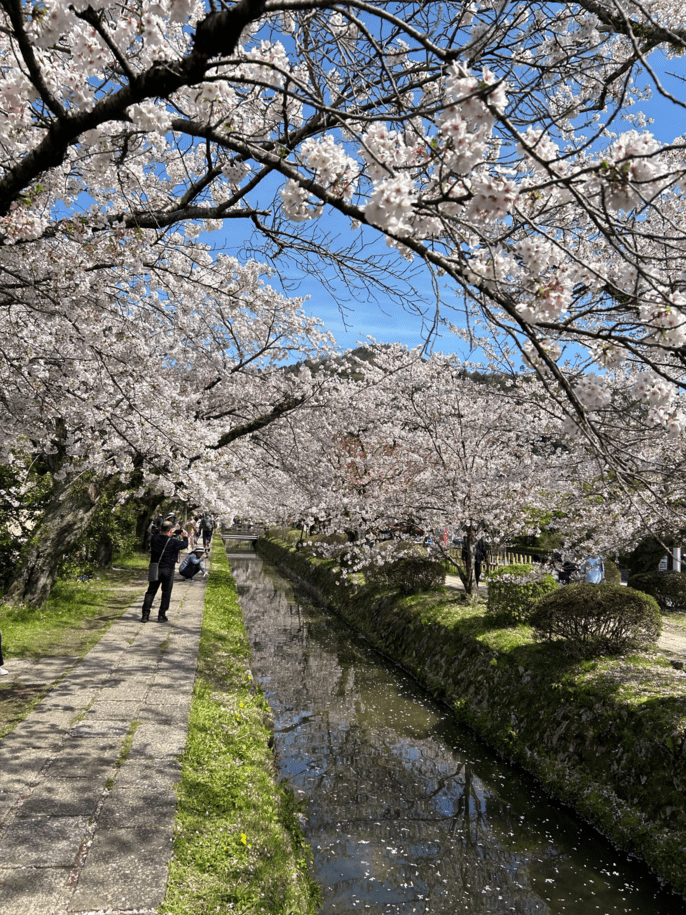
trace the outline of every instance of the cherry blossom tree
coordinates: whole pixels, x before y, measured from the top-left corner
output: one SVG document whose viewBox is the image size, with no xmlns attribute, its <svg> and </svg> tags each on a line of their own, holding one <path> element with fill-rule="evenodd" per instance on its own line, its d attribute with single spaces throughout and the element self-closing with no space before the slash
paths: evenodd
<svg viewBox="0 0 686 915">
<path fill-rule="evenodd" d="M 263 283 L 261 265 L 240 263 L 228 257 L 210 258 L 205 245 L 192 243 L 158 252 L 125 238 L 95 282 L 79 270 L 80 244 L 72 245 L 70 270 L 63 268 L 60 285 L 39 256 L 35 264 L 27 264 L 28 250 L 19 266 L 41 280 L 39 292 L 31 297 L 23 290 L 6 303 L 9 320 L 0 329 L 0 345 L 7 378 L 2 397 L 6 421 L 0 437 L 6 462 L 23 463 L 28 454 L 53 475 L 54 487 L 43 521 L 34 529 L 32 545 L 7 596 L 8 601 L 42 603 L 53 584 L 61 555 L 82 535 L 103 497 L 141 496 L 148 491 L 206 501 L 216 491 L 216 467 L 228 462 L 231 444 L 277 420 L 310 398 L 320 385 L 306 368 L 284 373 L 283 363 L 323 354 L 333 343 L 318 321 L 303 315 L 301 300 L 288 300 Z M 95 240 L 86 257 L 94 257 L 92 247 L 113 245 L 104 236 Z M 21 261 L 16 245 L 10 251 Z"/>
<path fill-rule="evenodd" d="M 323 533 L 346 532 L 354 554 L 354 570 L 393 559 L 396 544 L 378 544 L 383 532 L 393 528 L 397 539 L 422 542 L 428 555 L 451 562 L 469 594 L 474 590 L 475 547 L 481 536 L 494 548 L 506 546 L 516 535 L 537 533 L 541 526 L 553 527 L 562 535 L 564 552 L 575 557 L 598 554 L 614 555 L 633 546 L 650 531 L 675 531 L 684 527 L 684 458 L 671 450 L 672 436 L 661 424 L 647 431 L 630 410 L 615 431 L 616 440 L 640 470 L 641 482 L 629 490 L 609 466 L 598 459 L 570 429 L 569 419 L 545 395 L 535 375 L 486 375 L 454 357 L 435 353 L 427 357 L 398 345 L 368 346 L 359 360 L 347 353 L 324 398 L 240 446 L 252 452 L 251 466 L 263 468 L 256 477 L 245 477 L 243 501 L 256 516 L 272 522 L 296 522 Z M 450 550 L 454 530 L 460 529 L 463 551 Z M 339 554 L 340 543 L 320 544 L 323 555 Z"/>
<path fill-rule="evenodd" d="M 684 323 L 683 139 L 657 140 L 636 106 L 654 91 L 679 115 L 684 103 L 664 86 L 652 58 L 682 54 L 685 38 L 678 4 L 582 0 L 576 3 L 493 4 L 306 0 L 243 0 L 233 5 L 195 0 L 131 0 L 86 2 L 0 0 L 0 304 L 4 318 L 1 356 L 10 388 L 1 395 L 4 455 L 20 445 L 54 456 L 57 479 L 111 470 L 102 480 L 139 473 L 175 488 L 190 470 L 201 492 L 214 485 L 228 448 L 270 426 L 286 428 L 293 409 L 317 397 L 310 378 L 258 370 L 266 331 L 277 361 L 295 355 L 298 318 L 285 300 L 262 321 L 246 317 L 235 345 L 223 290 L 256 288 L 240 271 L 256 271 L 194 241 L 203 230 L 242 223 L 255 227 L 254 247 L 287 278 L 291 266 L 336 271 L 356 290 L 376 283 L 381 296 L 403 298 L 402 267 L 413 256 L 428 272 L 423 292 L 443 320 L 460 297 L 472 340 L 478 334 L 500 369 L 524 354 L 548 395 L 551 413 L 567 412 L 569 433 L 582 437 L 624 489 L 662 486 L 640 448 L 626 451 L 619 431 L 627 415 L 638 440 L 646 429 L 670 434 L 681 448 Z M 335 212 L 355 232 L 339 245 L 319 216 Z M 385 263 L 367 245 L 375 234 L 389 245 Z M 558 358 L 569 344 L 580 355 L 572 366 Z M 86 486 L 82 514 L 99 489 Z M 67 495 L 56 493 L 55 516 Z"/>
<path fill-rule="evenodd" d="M 598 386 L 578 384 L 555 365 L 558 345 L 583 343 L 590 364 L 645 367 L 632 390 L 636 405 L 646 405 L 646 417 L 680 435 L 684 424 L 678 392 L 683 388 L 683 141 L 661 142 L 648 131 L 644 114 L 632 110 L 652 92 L 661 95 L 678 117 L 684 103 L 662 85 L 654 54 L 677 56 L 685 49 L 679 4 L 589 0 L 572 3 L 495 4 L 298 0 L 245 0 L 230 6 L 191 0 L 79 3 L 51 0 L 31 6 L 16 0 L 2 0 L 0 110 L 5 124 L 0 145 L 0 233 L 5 247 L 110 232 L 116 227 L 152 232 L 163 245 L 170 227 L 189 220 L 198 228 L 234 219 L 250 220 L 273 256 L 327 259 L 352 281 L 365 275 L 364 258 L 342 257 L 315 222 L 327 208 L 379 232 L 401 255 L 420 257 L 436 275 L 442 273 L 494 335 L 505 335 L 548 368 L 554 395 L 561 391 L 580 430 L 596 448 L 609 449 L 593 409 L 599 403 Z M 2 285 L 29 282 L 8 272 Z M 614 451 L 616 470 L 631 474 Z"/>
<path fill-rule="evenodd" d="M 372 360 L 361 362 L 352 377 L 336 379 L 337 396 L 319 409 L 315 420 L 300 428 L 297 451 L 288 450 L 284 427 L 269 429 L 269 450 L 274 466 L 266 476 L 278 490 L 281 519 L 303 518 L 308 526 L 317 523 L 327 531 L 345 530 L 354 539 L 357 567 L 389 560 L 393 554 L 364 545 L 378 539 L 380 531 L 406 529 L 405 539 L 433 535 L 428 543 L 429 553 L 452 562 L 470 594 L 474 588 L 475 545 L 482 535 L 494 546 L 506 543 L 513 535 L 536 528 L 535 518 L 557 505 L 569 485 L 564 475 L 568 460 L 558 460 L 560 425 L 533 395 L 473 379 L 455 357 L 435 355 L 423 360 L 420 353 L 397 346 L 371 347 Z M 464 555 L 455 559 L 441 540 L 444 531 L 462 530 Z M 263 505 L 274 504 L 276 494 L 267 485 Z"/>
</svg>

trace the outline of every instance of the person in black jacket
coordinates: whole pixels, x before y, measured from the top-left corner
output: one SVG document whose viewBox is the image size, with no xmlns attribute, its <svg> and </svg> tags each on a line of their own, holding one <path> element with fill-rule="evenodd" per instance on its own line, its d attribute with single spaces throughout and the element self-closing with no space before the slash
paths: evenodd
<svg viewBox="0 0 686 915">
<path fill-rule="evenodd" d="M 169 606 L 173 585 L 175 568 L 179 553 L 188 547 L 188 540 L 186 536 L 182 537 L 175 536 L 181 532 L 181 528 L 175 528 L 170 521 L 165 521 L 162 525 L 161 530 L 153 534 L 151 541 L 151 562 L 159 562 L 159 572 L 157 581 L 150 582 L 144 597 L 141 622 L 149 621 L 151 606 L 158 589 L 162 586 L 162 594 L 157 620 L 165 623 L 168 619 L 166 614 Z"/>
</svg>

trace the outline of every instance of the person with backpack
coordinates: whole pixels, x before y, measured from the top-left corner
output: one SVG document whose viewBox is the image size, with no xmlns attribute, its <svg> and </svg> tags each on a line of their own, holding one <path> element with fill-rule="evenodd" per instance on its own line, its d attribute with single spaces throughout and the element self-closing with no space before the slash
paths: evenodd
<svg viewBox="0 0 686 915">
<path fill-rule="evenodd" d="M 215 525 L 212 515 L 208 513 L 204 513 L 200 521 L 200 529 L 203 540 L 203 546 L 209 555 L 210 550 L 210 546 Z"/>
<path fill-rule="evenodd" d="M 206 551 L 201 547 L 197 547 L 189 553 L 179 567 L 179 573 L 184 579 L 192 580 L 195 575 L 200 571 L 206 578 L 208 574 L 202 562 L 202 558 Z"/>
</svg>

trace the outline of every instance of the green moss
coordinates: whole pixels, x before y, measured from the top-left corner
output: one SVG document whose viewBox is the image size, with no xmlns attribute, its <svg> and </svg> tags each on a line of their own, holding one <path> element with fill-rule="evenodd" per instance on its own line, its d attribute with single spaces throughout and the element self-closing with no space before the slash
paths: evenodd
<svg viewBox="0 0 686 915">
<path fill-rule="evenodd" d="M 343 583 L 338 587 L 334 570 L 317 565 L 269 540 L 257 544 L 262 554 L 296 573 L 309 587 L 374 644 L 451 705 L 457 718 L 470 726 L 499 751 L 528 768 L 548 788 L 570 804 L 625 849 L 643 857 L 655 871 L 681 891 L 686 890 L 686 813 L 681 802 L 686 785 L 686 680 L 653 651 L 634 652 L 628 657 L 572 658 L 558 642 L 535 642 L 529 625 L 504 626 L 487 614 L 483 605 L 456 603 L 440 592 L 409 598 Z"/>
<path fill-rule="evenodd" d="M 307 871 L 311 852 L 305 843 L 298 819 L 300 810 L 287 786 L 276 784 L 271 742 L 271 712 L 261 690 L 255 686 L 250 670 L 251 653 L 233 580 L 225 557 L 215 551 L 207 590 L 197 672 L 179 794 L 173 859 L 163 912 L 173 915 L 210 915 L 218 911 L 280 915 L 310 914 L 316 910 L 321 893 Z"/>
</svg>

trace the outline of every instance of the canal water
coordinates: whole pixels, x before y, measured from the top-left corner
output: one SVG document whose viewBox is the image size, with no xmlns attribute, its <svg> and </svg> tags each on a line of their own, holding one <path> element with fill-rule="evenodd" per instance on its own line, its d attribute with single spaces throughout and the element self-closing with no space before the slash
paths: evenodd
<svg viewBox="0 0 686 915">
<path fill-rule="evenodd" d="M 614 847 L 567 808 L 549 798 L 528 774 L 504 762 L 466 729 L 457 724 L 446 707 L 434 701 L 414 680 L 374 651 L 366 640 L 325 609 L 317 607 L 259 557 L 229 553 L 253 653 L 253 675 L 262 685 L 274 713 L 276 758 L 280 773 L 304 804 L 304 832 L 314 851 L 313 875 L 323 890 L 324 915 L 364 912 L 370 915 L 479 915 L 565 913 L 572 915 L 639 913 L 646 915 L 686 915 L 686 902 L 661 887 L 645 866 Z"/>
</svg>

